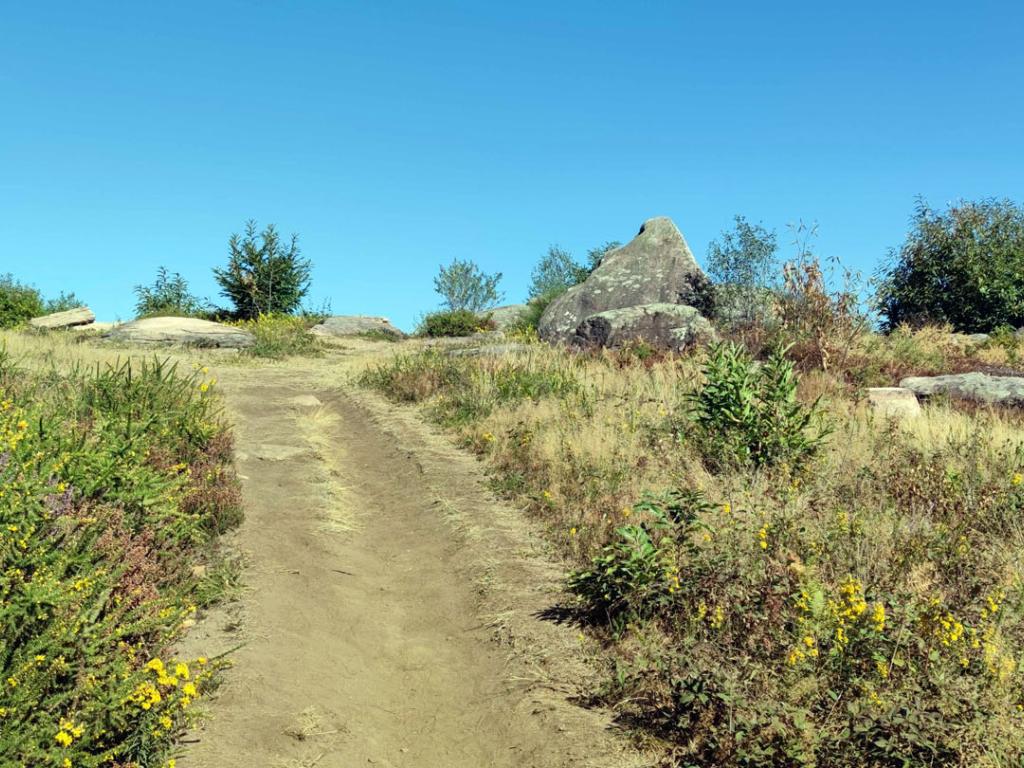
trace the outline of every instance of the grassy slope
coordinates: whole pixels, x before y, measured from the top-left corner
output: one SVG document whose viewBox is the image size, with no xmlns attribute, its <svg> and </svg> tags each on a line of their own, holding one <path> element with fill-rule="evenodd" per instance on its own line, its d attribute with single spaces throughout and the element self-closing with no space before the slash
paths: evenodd
<svg viewBox="0 0 1024 768">
<path fill-rule="evenodd" d="M 631 361 L 626 357 L 580 358 L 540 346 L 512 357 L 468 359 L 429 354 L 398 357 L 368 372 L 362 380 L 398 401 L 424 403 L 430 415 L 457 431 L 466 445 L 485 456 L 501 489 L 526 503 L 548 526 L 554 543 L 581 570 L 616 544 L 621 613 L 612 620 L 585 603 L 578 606 L 580 619 L 608 643 L 608 684 L 594 695 L 618 708 L 624 720 L 664 743 L 678 765 L 1017 765 L 1024 742 L 1020 661 L 1024 632 L 1021 582 L 1022 430 L 1015 416 L 982 410 L 969 414 L 936 403 L 917 421 L 897 426 L 872 417 L 849 382 L 888 383 L 902 374 L 1015 361 L 1017 350 L 993 344 L 969 357 L 940 332 L 863 339 L 845 371 L 805 375 L 801 387 L 804 401 L 821 396 L 836 430 L 814 463 L 762 471 L 709 471 L 688 416 L 685 395 L 701 387 L 701 359 Z M 635 506 L 647 491 L 696 491 L 681 522 L 663 526 L 654 507 Z"/>
<path fill-rule="evenodd" d="M 209 381 L 202 371 L 179 370 L 167 363 L 117 360 L 117 353 L 76 344 L 71 335 L 31 336 L 4 334 L 0 368 L 0 520 L 3 536 L 0 542 L 0 764 L 36 766 L 165 766 L 198 698 L 211 683 L 216 660 L 170 658 L 170 648 L 194 620 L 195 612 L 219 596 L 224 582 L 216 547 L 217 534 L 237 523 L 241 513 L 231 462 L 231 439 Z"/>
</svg>

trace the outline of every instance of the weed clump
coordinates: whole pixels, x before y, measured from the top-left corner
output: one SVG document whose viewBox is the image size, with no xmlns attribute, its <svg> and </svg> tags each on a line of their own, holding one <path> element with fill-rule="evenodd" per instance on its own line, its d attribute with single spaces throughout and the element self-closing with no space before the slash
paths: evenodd
<svg viewBox="0 0 1024 768">
<path fill-rule="evenodd" d="M 253 334 L 256 342 L 246 350 L 246 354 L 254 357 L 280 360 L 296 356 L 317 356 L 323 353 L 320 341 L 308 330 L 316 321 L 299 316 L 280 314 L 269 315 L 263 314 L 254 319 L 237 321 L 235 325 Z"/>
<path fill-rule="evenodd" d="M 758 364 L 738 345 L 725 343 L 713 347 L 703 371 L 707 383 L 689 397 L 696 430 L 694 437 L 706 460 L 714 467 L 766 467 L 785 462 L 793 466 L 811 457 L 818 449 L 830 430 L 816 401 L 808 406 L 796 399 L 798 384 L 792 363 L 786 358 L 783 350 L 777 350 L 762 364 Z"/>
<path fill-rule="evenodd" d="M 464 337 L 494 329 L 494 324 L 489 315 L 482 315 L 467 309 L 458 309 L 431 313 L 424 317 L 418 330 L 419 335 L 433 338 L 442 337 Z"/>
</svg>

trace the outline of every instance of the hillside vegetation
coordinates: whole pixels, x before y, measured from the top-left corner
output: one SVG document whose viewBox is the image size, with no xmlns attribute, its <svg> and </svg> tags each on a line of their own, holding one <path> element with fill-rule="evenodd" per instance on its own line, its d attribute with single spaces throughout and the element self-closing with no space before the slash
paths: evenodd
<svg viewBox="0 0 1024 768">
<path fill-rule="evenodd" d="M 200 371 L 182 371 L 162 360 L 96 363 L 95 367 L 69 363 L 65 349 L 47 363 L 42 344 L 30 341 L 33 366 L 20 365 L 3 346 L 0 351 L 0 602 L 0 764 L 69 767 L 173 765 L 172 745 L 189 721 L 197 701 L 211 685 L 218 660 L 173 658 L 168 649 L 194 621 L 195 612 L 218 598 L 231 578 L 231 565 L 217 554 L 217 535 L 240 522 L 240 496 L 231 465 L 231 435 L 221 417 L 212 382 Z"/>
<path fill-rule="evenodd" d="M 944 328 L 880 335 L 854 331 L 842 355 L 815 355 L 805 339 L 793 338 L 800 369 L 778 352 L 755 364 L 742 346 L 725 345 L 678 358 L 643 348 L 585 354 L 535 344 L 509 356 L 454 357 L 433 351 L 397 355 L 368 369 L 360 380 L 398 402 L 418 403 L 488 462 L 496 488 L 527 506 L 568 561 L 569 616 L 608 647 L 606 683 L 591 698 L 614 708 L 622 722 L 664 746 L 672 766 L 1017 765 L 1024 757 L 1024 678 L 1021 673 L 1024 547 L 1024 432 L 1017 414 L 932 403 L 915 421 L 887 421 L 865 408 L 859 387 L 902 375 L 1016 362 L 1017 341 L 1009 336 L 969 350 Z"/>
</svg>

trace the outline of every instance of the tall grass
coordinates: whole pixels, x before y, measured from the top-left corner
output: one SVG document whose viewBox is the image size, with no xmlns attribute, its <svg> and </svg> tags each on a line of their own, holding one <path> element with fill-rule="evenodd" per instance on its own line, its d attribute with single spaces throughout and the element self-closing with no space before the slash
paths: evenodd
<svg viewBox="0 0 1024 768">
<path fill-rule="evenodd" d="M 608 645 L 606 683 L 593 698 L 614 708 L 624 722 L 664 745 L 669 764 L 683 766 L 1018 765 L 1024 757 L 1024 524 L 1024 438 L 1017 418 L 994 411 L 959 412 L 946 405 L 930 405 L 919 420 L 901 425 L 880 420 L 862 406 L 856 382 L 893 383 L 890 377 L 984 354 L 933 336 L 907 333 L 887 340 L 865 336 L 827 371 L 806 372 L 789 403 L 718 446 L 733 453 L 748 436 L 755 448 L 762 428 L 774 430 L 778 413 L 806 414 L 817 401 L 835 431 L 798 460 L 769 463 L 718 461 L 698 408 L 706 389 L 704 356 L 628 361 L 617 355 L 586 357 L 540 347 L 505 358 L 452 358 L 434 353 L 392 358 L 366 373 L 362 381 L 396 400 L 421 403 L 430 416 L 452 427 L 465 444 L 487 459 L 497 488 L 526 505 L 546 526 L 567 562 L 579 622 Z M 501 382 L 510 373 L 535 384 L 506 395 Z M 803 445 L 797 432 L 787 433 L 787 445 Z M 791 398 L 790 385 L 773 388 Z"/>
<path fill-rule="evenodd" d="M 199 372 L 182 373 L 173 365 L 159 361 L 20 369 L 6 351 L 0 352 L 0 711 L 0 764 L 34 766 L 164 766 L 198 699 L 210 685 L 216 661 L 170 658 L 170 648 L 192 622 L 199 606 L 215 598 L 218 591 L 194 566 L 217 558 L 216 536 L 240 520 L 240 497 L 231 465 L 231 439 L 209 381 Z"/>
</svg>

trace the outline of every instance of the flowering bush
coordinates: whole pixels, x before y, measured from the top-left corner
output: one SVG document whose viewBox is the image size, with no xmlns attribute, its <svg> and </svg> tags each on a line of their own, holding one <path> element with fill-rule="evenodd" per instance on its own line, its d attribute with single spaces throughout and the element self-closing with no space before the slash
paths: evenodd
<svg viewBox="0 0 1024 768">
<path fill-rule="evenodd" d="M 210 385 L 200 372 L 185 377 L 165 363 L 129 364 L 91 372 L 30 374 L 0 354 L 0 764 L 35 766 L 163 766 L 175 739 L 187 722 L 192 704 L 204 692 L 218 663 L 201 658 L 189 661 L 168 658 L 168 647 L 193 622 L 200 583 L 192 568 L 199 559 L 212 558 L 215 534 L 239 520 L 239 495 L 230 465 L 230 438 L 220 418 Z"/>
</svg>

